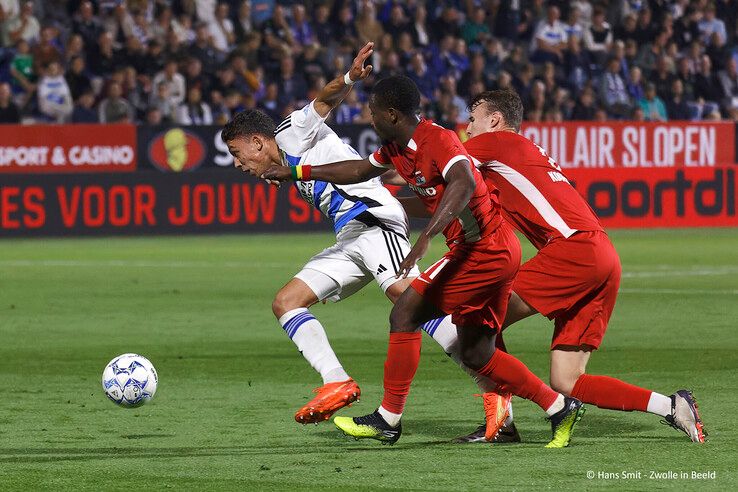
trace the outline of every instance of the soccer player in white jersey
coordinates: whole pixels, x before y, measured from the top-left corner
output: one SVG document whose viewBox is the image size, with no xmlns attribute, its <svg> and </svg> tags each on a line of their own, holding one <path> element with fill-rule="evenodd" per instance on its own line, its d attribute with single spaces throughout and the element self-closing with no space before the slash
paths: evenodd
<svg viewBox="0 0 738 492">
<path fill-rule="evenodd" d="M 362 183 L 340 186 L 319 181 L 311 181 L 308 176 L 295 176 L 305 180 L 295 183 L 301 196 L 332 221 L 336 235 L 336 244 L 315 255 L 275 296 L 272 309 L 280 324 L 305 358 L 323 379 L 323 385 L 315 390 L 316 396 L 296 412 L 295 420 L 300 423 L 317 423 L 328 419 L 332 414 L 360 397 L 360 388 L 345 371 L 331 347 L 322 324 L 309 312 L 309 307 L 320 301 L 345 299 L 374 280 L 390 300 L 394 303 L 419 273 L 416 267 L 407 278 L 396 278 L 401 262 L 410 250 L 407 217 L 402 207 L 377 178 Z M 263 112 L 255 110 L 242 112 L 226 125 L 221 138 L 228 146 L 236 167 L 257 177 L 273 165 L 291 166 L 294 173 L 297 165 L 309 163 L 313 166 L 344 160 L 360 160 L 360 155 L 351 146 L 343 142 L 325 122 L 331 110 L 335 109 L 347 95 L 355 82 L 366 78 L 372 70 L 371 65 L 364 67 L 364 62 L 372 53 L 373 43 L 367 43 L 358 54 L 347 74 L 328 83 L 310 104 L 294 112 L 278 126 Z M 455 332 L 449 316 L 426 323 L 425 329 L 432 336 L 439 326 L 446 324 Z M 465 369 L 474 377 L 483 392 L 490 391 L 494 383 Z M 446 352 L 460 365 L 460 358 L 454 347 L 445 346 Z"/>
</svg>

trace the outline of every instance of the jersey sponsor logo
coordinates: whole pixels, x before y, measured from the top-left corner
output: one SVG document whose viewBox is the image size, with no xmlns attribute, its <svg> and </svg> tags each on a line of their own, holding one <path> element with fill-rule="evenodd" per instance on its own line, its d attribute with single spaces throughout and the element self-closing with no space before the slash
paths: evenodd
<svg viewBox="0 0 738 492">
<path fill-rule="evenodd" d="M 314 181 L 301 181 L 296 183 L 297 188 L 302 198 L 312 206 L 316 206 L 314 202 L 314 197 L 313 193 L 314 189 Z"/>
<path fill-rule="evenodd" d="M 562 182 L 569 183 L 569 182 L 565 176 L 561 173 L 557 171 L 548 171 L 550 172 L 546 172 L 553 182 Z"/>
<path fill-rule="evenodd" d="M 157 169 L 167 172 L 176 172 L 189 171 L 198 168 L 202 163 L 206 154 L 205 145 L 197 135 L 181 128 L 172 128 L 158 134 L 151 142 L 148 151 L 148 157 Z"/>
<path fill-rule="evenodd" d="M 416 171 L 413 176 L 415 180 L 415 185 L 420 186 L 426 183 L 426 178 L 422 175 L 421 171 Z M 433 161 L 433 162 L 435 166 L 435 161 Z"/>
<path fill-rule="evenodd" d="M 419 195 L 429 197 L 437 195 L 437 190 L 433 187 L 429 187 L 425 188 L 421 187 L 408 183 L 408 187 L 412 190 Z"/>
</svg>

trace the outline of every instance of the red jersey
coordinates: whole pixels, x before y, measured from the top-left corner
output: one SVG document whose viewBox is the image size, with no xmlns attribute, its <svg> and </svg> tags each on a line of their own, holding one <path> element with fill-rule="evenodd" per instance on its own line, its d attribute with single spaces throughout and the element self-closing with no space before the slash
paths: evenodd
<svg viewBox="0 0 738 492">
<path fill-rule="evenodd" d="M 513 132 L 502 131 L 482 134 L 467 141 L 465 147 L 482 173 L 487 184 L 499 189 L 500 202 L 506 218 L 529 239 L 536 248 L 540 249 L 553 239 L 562 237 L 567 238 L 579 231 L 603 231 L 598 218 L 585 200 L 571 185 L 556 162 L 540 147 L 523 136 Z"/>
<path fill-rule="evenodd" d="M 469 161 L 476 183 L 475 189 L 468 205 L 443 231 L 447 244 L 473 243 L 495 231 L 500 222 L 500 209 L 495 197 L 491 196 L 480 172 L 471 164 L 472 160 L 454 132 L 443 128 L 428 120 L 421 120 L 405 148 L 393 143 L 384 145 L 368 158 L 374 166 L 388 168 L 394 167 L 423 202 L 427 210 L 433 215 L 441 200 L 446 186 L 445 176 L 451 166 L 462 160 Z"/>
</svg>

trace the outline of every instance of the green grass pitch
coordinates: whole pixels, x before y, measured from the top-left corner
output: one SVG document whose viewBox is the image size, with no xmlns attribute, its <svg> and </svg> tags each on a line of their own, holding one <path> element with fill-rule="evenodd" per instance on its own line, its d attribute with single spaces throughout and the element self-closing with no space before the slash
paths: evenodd
<svg viewBox="0 0 738 492">
<path fill-rule="evenodd" d="M 0 490 L 116 490 L 146 488 L 261 490 L 265 489 L 358 490 L 383 489 L 426 490 L 563 489 L 736 489 L 738 390 L 738 229 L 693 230 L 617 231 L 611 235 L 625 265 L 622 292 L 602 348 L 591 360 L 589 372 L 615 376 L 668 394 L 682 387 L 694 389 L 710 435 L 707 446 L 696 445 L 649 414 L 611 412 L 590 406 L 567 450 L 544 450 L 550 431 L 537 406 L 515 399 L 515 416 L 525 443 L 503 446 L 448 444 L 449 440 L 476 427 L 483 413 L 472 382 L 427 338 L 404 420 L 405 433 L 394 447 L 344 438 L 330 423 L 301 427 L 293 421 L 293 412 L 306 401 L 320 381 L 272 317 L 271 297 L 311 255 L 332 242 L 329 234 L 120 239 L 4 240 L 0 246 Z M 373 284 L 341 304 L 314 307 L 345 367 L 363 387 L 363 400 L 342 415 L 370 413 L 379 402 L 390 305 Z M 106 400 L 99 384 L 103 366 L 116 354 L 134 351 L 148 356 L 160 373 L 158 392 L 152 404 L 133 410 L 118 408 Z M 508 347 L 542 377 L 547 378 L 551 323 L 538 316 L 508 330 Z M 444 250 L 439 242 L 422 264 L 427 265 Z M 691 472 L 715 472 L 713 479 L 692 480 Z M 619 475 L 607 480 L 599 472 Z"/>
</svg>

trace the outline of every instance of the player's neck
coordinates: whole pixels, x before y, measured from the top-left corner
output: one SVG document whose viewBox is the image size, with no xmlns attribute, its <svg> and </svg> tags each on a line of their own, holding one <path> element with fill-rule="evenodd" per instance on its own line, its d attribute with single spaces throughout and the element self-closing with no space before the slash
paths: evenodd
<svg viewBox="0 0 738 492">
<path fill-rule="evenodd" d="M 398 133 L 398 135 L 395 139 L 395 143 L 403 147 L 407 147 L 410 140 L 411 140 L 414 133 L 421 120 L 418 118 L 408 119 L 407 124 L 403 125 L 402 126 Z"/>
</svg>

